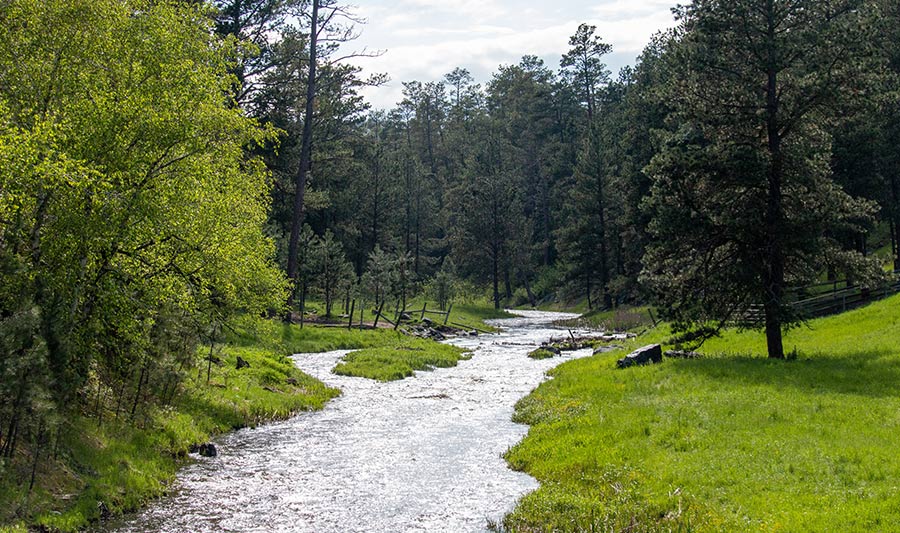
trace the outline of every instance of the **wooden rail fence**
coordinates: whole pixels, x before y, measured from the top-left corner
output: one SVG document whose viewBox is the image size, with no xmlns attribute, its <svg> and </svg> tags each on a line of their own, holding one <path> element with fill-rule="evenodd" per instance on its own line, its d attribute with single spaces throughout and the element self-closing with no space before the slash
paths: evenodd
<svg viewBox="0 0 900 533">
<path fill-rule="evenodd" d="M 845 280 L 830 281 L 811 285 L 791 290 L 788 294 L 796 299 L 790 304 L 794 311 L 802 318 L 809 319 L 843 312 L 860 306 L 866 303 L 900 293 L 900 271 L 894 271 L 888 284 L 874 289 L 857 285 L 852 285 Z M 742 317 L 741 323 L 760 323 L 764 321 L 763 304 L 754 304 Z"/>
</svg>

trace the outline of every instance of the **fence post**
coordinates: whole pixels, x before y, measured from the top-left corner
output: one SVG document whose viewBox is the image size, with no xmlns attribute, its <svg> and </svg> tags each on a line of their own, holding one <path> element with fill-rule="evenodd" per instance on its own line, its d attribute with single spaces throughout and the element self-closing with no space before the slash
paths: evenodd
<svg viewBox="0 0 900 533">
<path fill-rule="evenodd" d="M 377 311 L 376 310 L 376 314 L 373 327 L 377 329 L 379 319 L 380 319 L 381 315 L 385 302 L 385 300 L 383 300 L 380 305 Z"/>
</svg>

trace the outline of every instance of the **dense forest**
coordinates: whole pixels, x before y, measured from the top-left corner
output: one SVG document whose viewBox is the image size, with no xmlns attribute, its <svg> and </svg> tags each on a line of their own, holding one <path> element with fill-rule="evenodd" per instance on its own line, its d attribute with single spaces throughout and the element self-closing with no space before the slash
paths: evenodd
<svg viewBox="0 0 900 533">
<path fill-rule="evenodd" d="M 361 88 L 387 82 L 384 76 L 365 78 L 350 59 L 372 53 L 354 49 L 365 22 L 338 0 L 220 0 L 216 2 L 135 0 L 8 0 L 0 8 L 0 457 L 12 458 L 17 446 L 51 447 L 63 419 L 72 414 L 126 413 L 170 401 L 183 377 L 200 363 L 197 347 L 217 342 L 234 317 L 249 314 L 301 321 L 313 299 L 321 316 L 337 314 L 343 302 L 401 307 L 416 294 L 445 303 L 459 293 L 485 295 L 496 308 L 583 300 L 590 309 L 651 302 L 687 341 L 699 340 L 744 317 L 754 305 L 763 310 L 747 326 L 766 330 L 769 356 L 783 359 L 782 331 L 801 320 L 791 306 L 791 288 L 841 276 L 872 287 L 883 281 L 886 262 L 900 267 L 900 5 L 892 0 L 698 0 L 674 10 L 678 27 L 656 35 L 634 64 L 613 75 L 603 61 L 612 50 L 593 25 L 581 24 L 573 33 L 557 67 L 529 54 L 478 84 L 462 65 L 440 80 L 402 80 L 404 98 L 391 110 L 373 110 L 360 95 Z"/>
</svg>

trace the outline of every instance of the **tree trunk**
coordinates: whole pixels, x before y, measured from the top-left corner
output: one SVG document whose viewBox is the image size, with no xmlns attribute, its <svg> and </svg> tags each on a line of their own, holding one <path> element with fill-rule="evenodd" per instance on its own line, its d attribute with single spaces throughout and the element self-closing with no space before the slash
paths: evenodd
<svg viewBox="0 0 900 533">
<path fill-rule="evenodd" d="M 775 41 L 775 13 L 774 0 L 767 0 L 768 36 L 768 54 L 766 100 L 766 122 L 769 157 L 768 182 L 768 194 L 766 212 L 765 250 L 767 267 L 765 268 L 766 300 L 764 306 L 768 358 L 784 359 L 782 332 L 782 309 L 784 294 L 784 259 L 780 236 L 783 214 L 782 195 L 783 165 L 782 142 L 778 116 L 779 111 Z"/>
<path fill-rule="evenodd" d="M 900 270 L 900 233 L 900 205 L 900 178 L 896 174 L 892 174 L 890 179 L 892 202 L 891 210 L 892 220 L 892 226 L 894 230 L 894 271 Z"/>
<path fill-rule="evenodd" d="M 592 286 L 590 277 L 588 274 L 586 281 L 586 292 L 588 309 L 593 311 L 592 290 Z"/>
<path fill-rule="evenodd" d="M 893 218 L 889 223 L 892 255 L 894 263 L 894 270 L 896 271 L 898 267 L 897 254 L 898 250 L 897 233 L 897 228 L 895 224 Z"/>
<path fill-rule="evenodd" d="M 600 286 L 603 296 L 603 304 L 604 308 L 609 309 L 612 305 L 611 296 L 608 289 L 609 279 L 608 262 L 608 248 L 606 240 L 605 219 L 605 206 L 603 190 L 603 182 L 602 173 L 598 170 L 596 178 L 597 180 L 597 203 L 599 226 L 599 263 Z"/>
<path fill-rule="evenodd" d="M 295 288 L 290 291 L 289 309 L 295 305 L 296 286 L 299 278 L 299 239 L 304 216 L 304 199 L 308 173 L 310 169 L 311 157 L 311 141 L 314 100 L 316 92 L 316 70 L 318 27 L 317 29 L 319 0 L 313 0 L 310 31 L 308 76 L 302 139 L 299 168 L 295 184 L 295 192 L 293 206 L 291 230 L 288 253 L 287 276 Z"/>
<path fill-rule="evenodd" d="M 420 258 L 421 252 L 420 247 L 421 225 L 421 195 L 417 195 L 416 200 L 416 213 L 415 234 L 414 257 L 414 270 L 416 275 L 419 276 L 420 272 Z"/>
<path fill-rule="evenodd" d="M 300 329 L 303 329 L 304 324 L 305 320 L 305 303 L 307 295 L 307 284 L 305 280 L 301 283 L 301 287 L 300 312 Z"/>
<path fill-rule="evenodd" d="M 536 298 L 531 288 L 530 283 L 527 276 L 524 276 L 523 279 L 524 287 L 525 287 L 530 306 L 532 307 L 536 307 Z"/>
<path fill-rule="evenodd" d="M 44 421 L 41 420 L 38 431 L 34 450 L 33 451 L 33 457 L 28 493 L 30 494 L 35 484 L 37 467 L 39 463 L 39 458 L 43 447 L 45 435 L 44 425 Z"/>
<path fill-rule="evenodd" d="M 504 280 L 505 296 L 507 300 L 511 299 L 513 296 L 509 266 L 507 263 L 504 267 Z"/>
<path fill-rule="evenodd" d="M 130 413 L 130 420 L 134 421 L 133 420 L 135 416 L 141 395 L 144 383 L 144 379 L 147 372 L 147 364 L 145 363 L 142 367 L 134 398 L 134 399 Z"/>
<path fill-rule="evenodd" d="M 493 295 L 494 305 L 495 309 L 500 309 L 499 275 L 499 259 L 497 250 L 495 249 L 492 255 L 492 271 Z"/>
</svg>

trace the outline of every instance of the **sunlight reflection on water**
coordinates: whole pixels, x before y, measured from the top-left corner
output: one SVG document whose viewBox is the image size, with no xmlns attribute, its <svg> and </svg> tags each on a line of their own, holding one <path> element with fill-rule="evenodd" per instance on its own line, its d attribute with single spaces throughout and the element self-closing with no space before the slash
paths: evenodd
<svg viewBox="0 0 900 533">
<path fill-rule="evenodd" d="M 384 384 L 365 379 L 337 376 L 329 372 L 346 351 L 295 355 L 296 364 L 305 371 L 344 392 L 319 412 L 304 413 L 288 421 L 238 431 L 215 440 L 219 457 L 199 460 L 180 471 L 175 494 L 154 503 L 149 509 L 108 526 L 109 531 L 323 531 L 484 531 L 488 520 L 499 521 L 523 494 L 538 486 L 532 477 L 509 469 L 501 455 L 524 436 L 528 427 L 510 422 L 514 403 L 542 381 L 547 370 L 565 360 L 590 355 L 590 350 L 567 353 L 563 358 L 535 361 L 525 355 L 551 335 L 561 336 L 548 322 L 571 315 L 530 311 L 522 317 L 492 321 L 504 329 L 500 335 L 453 339 L 453 344 L 472 349 L 475 357 L 452 368 L 417 373 L 416 377 Z"/>
</svg>

